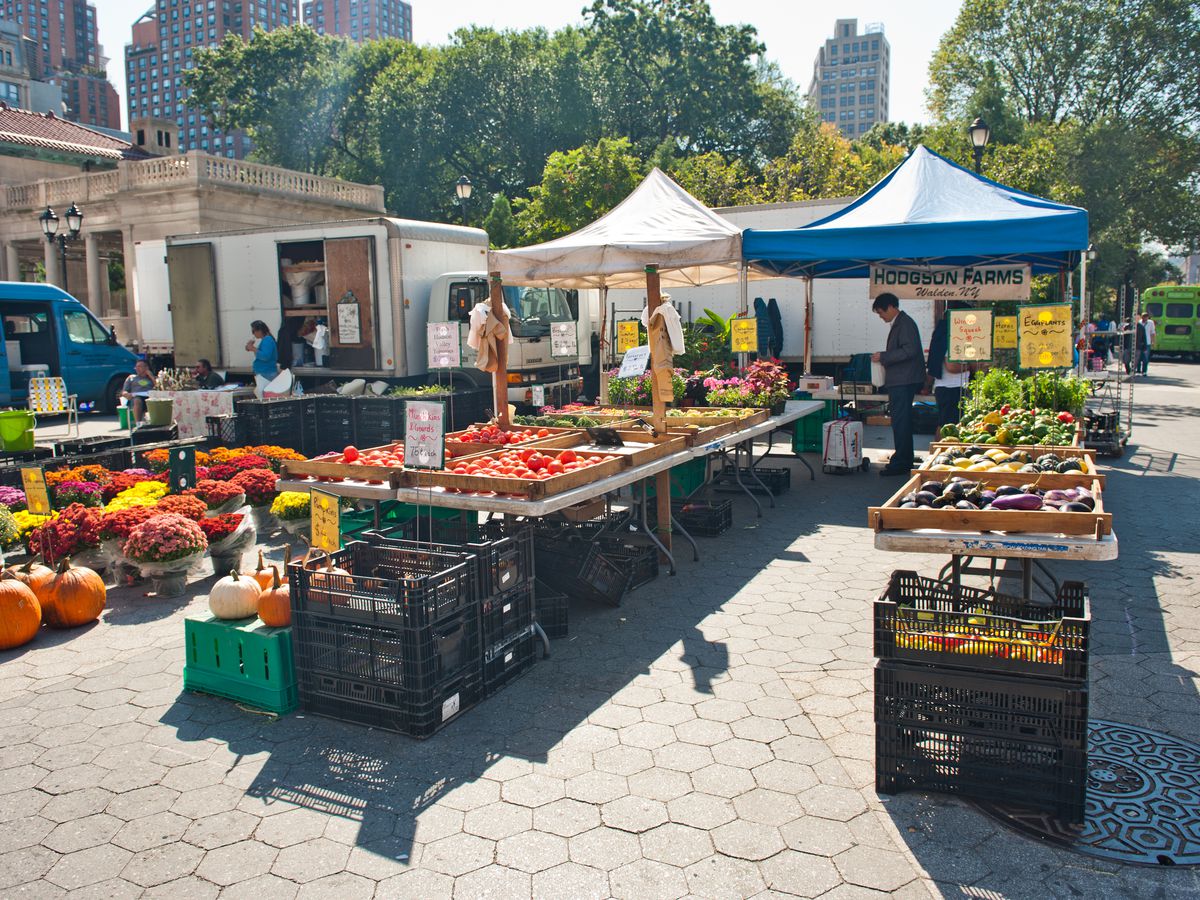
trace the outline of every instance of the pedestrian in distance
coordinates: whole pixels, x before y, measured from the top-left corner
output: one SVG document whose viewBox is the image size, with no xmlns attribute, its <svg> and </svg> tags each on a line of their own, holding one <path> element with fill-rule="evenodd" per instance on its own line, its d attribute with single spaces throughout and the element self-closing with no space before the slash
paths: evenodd
<svg viewBox="0 0 1200 900">
<path fill-rule="evenodd" d="M 1156 340 L 1156 326 L 1148 312 L 1143 312 L 1140 320 L 1137 325 L 1136 336 L 1137 364 L 1136 373 L 1144 376 L 1148 375 L 1148 367 L 1152 350 Z"/>
<path fill-rule="evenodd" d="M 256 320 L 251 323 L 252 339 L 246 343 L 245 349 L 254 354 L 252 369 L 255 376 L 256 386 L 255 392 L 257 397 L 261 398 L 265 388 L 278 374 L 278 350 L 276 341 L 265 322 Z"/>
<path fill-rule="evenodd" d="M 895 450 L 889 462 L 879 473 L 885 477 L 909 474 L 914 461 L 913 442 L 913 402 L 925 379 L 926 365 L 918 327 L 912 318 L 900 310 L 898 298 L 892 293 L 882 293 L 873 301 L 872 309 L 890 328 L 885 350 L 872 354 L 872 361 L 882 363 L 885 373 L 884 386 L 888 396 Z"/>
</svg>

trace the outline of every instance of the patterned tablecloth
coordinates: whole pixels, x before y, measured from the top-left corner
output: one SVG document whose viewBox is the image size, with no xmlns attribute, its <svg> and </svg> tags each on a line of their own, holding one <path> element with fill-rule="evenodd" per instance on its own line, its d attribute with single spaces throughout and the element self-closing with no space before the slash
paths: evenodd
<svg viewBox="0 0 1200 900">
<path fill-rule="evenodd" d="M 234 391 L 150 391 L 150 398 L 173 399 L 173 415 L 180 438 L 202 437 L 207 435 L 206 416 L 233 415 L 235 399 L 244 399 L 248 396 L 253 396 L 253 392 L 247 389 Z"/>
</svg>

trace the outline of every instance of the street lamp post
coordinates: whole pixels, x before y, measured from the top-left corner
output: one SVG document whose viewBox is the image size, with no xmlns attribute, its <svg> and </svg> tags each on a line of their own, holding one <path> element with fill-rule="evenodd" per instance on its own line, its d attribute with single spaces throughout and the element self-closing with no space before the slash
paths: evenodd
<svg viewBox="0 0 1200 900">
<path fill-rule="evenodd" d="M 977 174 L 981 174 L 981 166 L 984 150 L 990 140 L 990 130 L 986 123 L 978 116 L 969 127 L 969 134 L 973 149 L 974 157 L 974 167 Z"/>
<path fill-rule="evenodd" d="M 467 225 L 467 215 L 466 211 L 467 205 L 471 198 L 473 190 L 473 184 L 467 176 L 463 175 L 456 182 L 455 189 L 457 200 L 460 206 L 463 224 Z"/>
<path fill-rule="evenodd" d="M 38 218 L 44 235 L 49 243 L 58 245 L 62 285 L 64 291 L 68 291 L 66 257 L 67 242 L 78 239 L 84 215 L 73 201 L 65 214 L 67 233 L 63 234 L 58 233 L 59 225 L 59 216 L 48 206 Z"/>
</svg>

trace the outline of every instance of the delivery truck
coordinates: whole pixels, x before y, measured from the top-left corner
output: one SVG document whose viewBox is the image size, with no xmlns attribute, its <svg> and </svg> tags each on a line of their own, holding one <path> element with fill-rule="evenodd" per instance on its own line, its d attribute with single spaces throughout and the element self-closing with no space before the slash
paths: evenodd
<svg viewBox="0 0 1200 900">
<path fill-rule="evenodd" d="M 490 295 L 486 272 L 487 234 L 479 229 L 383 217 L 176 236 L 137 243 L 135 286 L 141 344 L 146 352 L 170 355 L 176 365 L 190 365 L 203 357 L 234 374 L 249 377 L 252 355 L 245 348 L 253 320 L 265 321 L 277 338 L 281 365 L 309 383 L 360 378 L 394 383 L 453 382 L 466 387 L 490 384 L 491 376 L 474 368 L 475 353 L 467 344 L 470 312 Z M 505 286 L 505 299 L 512 313 L 513 342 L 508 355 L 509 401 L 520 405 L 565 403 L 578 397 L 582 368 L 591 364 L 591 323 L 586 313 L 595 303 L 563 289 Z M 427 341 L 429 325 L 448 327 L 458 340 L 460 364 L 431 367 Z"/>
</svg>

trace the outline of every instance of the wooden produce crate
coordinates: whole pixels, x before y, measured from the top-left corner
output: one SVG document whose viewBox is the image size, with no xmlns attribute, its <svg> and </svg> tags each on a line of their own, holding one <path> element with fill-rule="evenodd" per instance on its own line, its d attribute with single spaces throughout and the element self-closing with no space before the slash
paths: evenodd
<svg viewBox="0 0 1200 900">
<path fill-rule="evenodd" d="M 582 453 L 589 454 L 603 453 L 620 456 L 626 467 L 636 467 L 687 449 L 689 441 L 685 435 L 668 434 L 652 435 L 639 429 L 632 431 L 617 430 L 617 434 L 624 443 L 624 447 L 604 447 L 587 442 L 586 434 L 580 442 L 569 445 L 555 445 L 560 449 L 570 448 Z"/>
<path fill-rule="evenodd" d="M 1095 509 L 1088 512 L 1069 512 L 1038 510 L 962 510 L 955 508 L 928 509 L 924 508 L 901 508 L 902 497 L 918 489 L 923 482 L 930 480 L 928 472 L 911 478 L 881 506 L 868 508 L 868 522 L 874 530 L 905 530 L 936 529 L 954 531 L 1090 535 L 1098 540 L 1112 531 L 1111 514 L 1104 511 L 1100 483 L 1094 479 L 1089 489 L 1094 497 Z M 995 487 L 1012 482 L 992 478 L 989 473 L 980 472 L 962 476 L 988 487 Z"/>
<path fill-rule="evenodd" d="M 282 465 L 282 474 L 286 476 L 311 477 L 342 480 L 376 481 L 388 484 L 393 488 L 400 487 L 400 475 L 404 471 L 404 467 L 380 466 L 369 466 L 358 463 L 347 463 L 340 460 L 340 453 L 331 459 L 285 460 Z M 398 448 L 402 451 L 402 442 L 386 445 L 389 449 Z M 366 453 L 378 448 L 369 448 L 359 452 Z"/>
<path fill-rule="evenodd" d="M 399 479 L 401 487 L 440 487 L 467 493 L 489 493 L 523 495 L 531 499 L 539 499 L 617 474 L 628 465 L 622 458 L 614 458 L 586 468 L 550 477 L 544 480 L 530 479 L 504 478 L 474 474 L 457 474 L 444 470 L 429 470 L 405 469 Z M 589 457 L 615 455 L 610 453 L 579 452 L 579 456 Z M 504 449 L 516 449 L 521 445 L 515 445 Z M 472 459 L 482 458 L 490 454 L 482 454 Z"/>
<path fill-rule="evenodd" d="M 733 422 L 735 431 L 767 420 L 771 410 L 758 408 L 740 410 L 738 416 L 720 415 L 716 408 L 694 407 L 680 408 L 671 406 L 666 421 L 668 427 L 680 425 L 716 426 Z M 639 418 L 649 422 L 654 412 L 651 407 L 601 407 L 596 410 L 583 413 L 598 420 L 604 418 L 622 418 L 626 419 Z M 719 412 L 727 412 L 728 408 L 721 408 Z"/>
<path fill-rule="evenodd" d="M 1057 448 L 1059 457 L 1079 459 L 1083 469 L 1077 473 L 1013 473 L 994 471 L 970 471 L 965 469 L 947 470 L 933 470 L 936 457 L 946 450 L 952 450 L 955 445 L 948 445 L 941 450 L 934 450 L 931 444 L 930 454 L 921 466 L 912 470 L 913 474 L 926 475 L 927 479 L 944 480 L 956 476 L 971 478 L 979 477 L 1007 476 L 1017 480 L 997 482 L 1019 486 L 1032 483 L 1044 489 L 1055 489 L 1073 487 L 1089 487 L 1093 480 L 1098 481 L 1103 488 L 1107 477 L 1098 471 L 1094 451 L 1071 448 Z M 1045 452 L 1055 452 L 1048 448 Z M 997 448 L 1007 450 L 1011 448 Z"/>
<path fill-rule="evenodd" d="M 1095 471 L 1096 450 L 1077 446 L 1047 445 L 1010 445 L 988 444 L 971 444 L 966 442 L 941 440 L 929 444 L 929 454 L 934 455 L 944 451 L 973 446 L 978 446 L 987 450 L 1000 449 L 1010 453 L 1014 451 L 1024 451 L 1035 457 L 1043 454 L 1050 453 L 1064 457 L 1080 457 L 1088 459 L 1093 471 Z"/>
<path fill-rule="evenodd" d="M 551 447 L 563 447 L 570 446 L 572 441 L 580 439 L 583 433 L 580 429 L 542 426 L 516 426 L 517 429 L 545 430 L 551 433 L 548 436 L 514 444 L 496 444 L 475 442 L 461 443 L 453 439 L 465 433 L 468 429 L 447 433 L 445 442 L 446 456 L 453 459 L 530 446 Z"/>
</svg>

